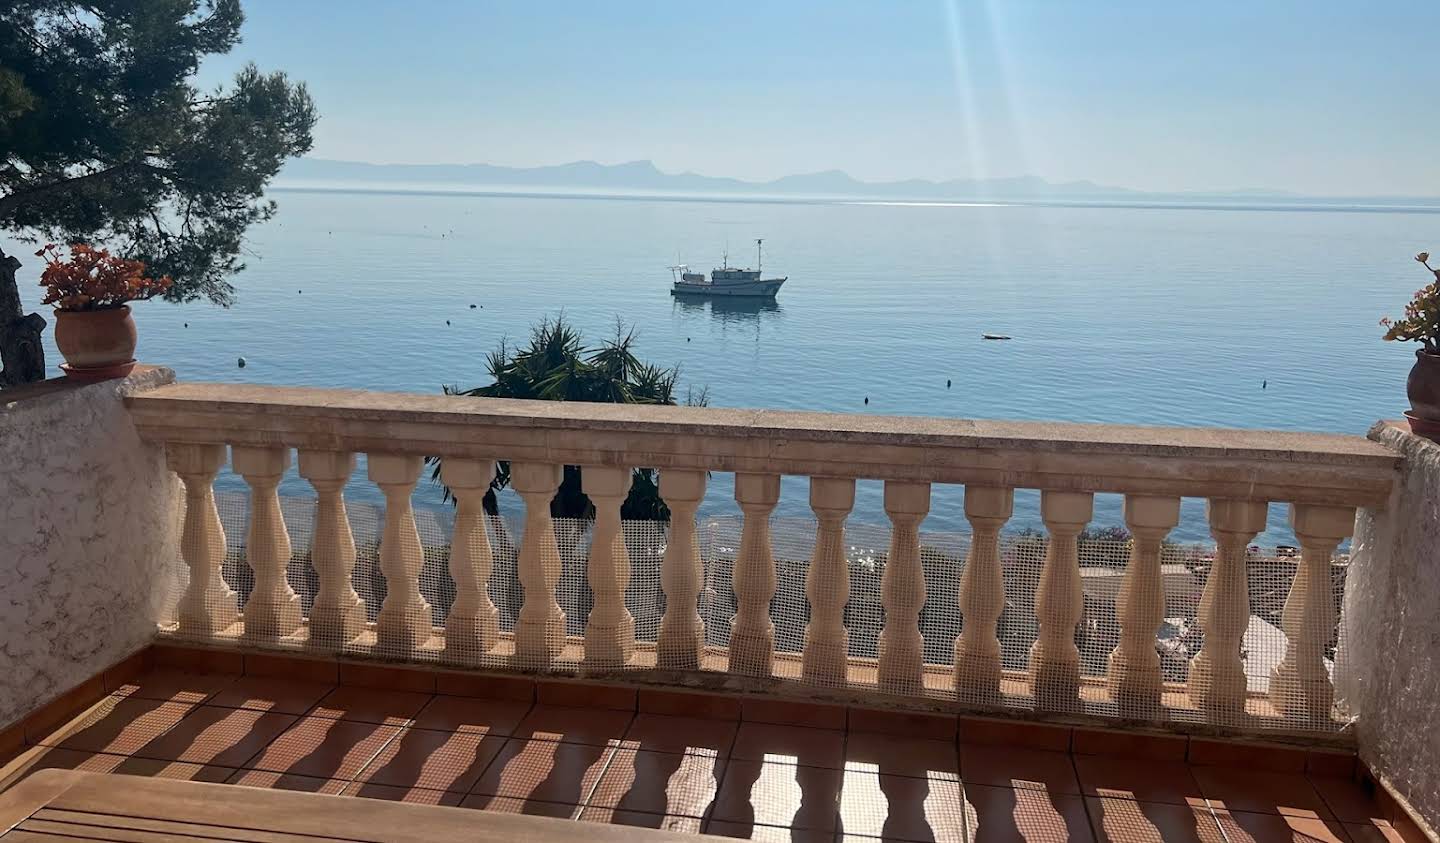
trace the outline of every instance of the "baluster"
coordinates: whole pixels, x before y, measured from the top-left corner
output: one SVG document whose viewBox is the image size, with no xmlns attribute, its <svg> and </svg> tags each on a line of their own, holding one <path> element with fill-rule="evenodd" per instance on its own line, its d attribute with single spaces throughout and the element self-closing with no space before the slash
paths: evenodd
<svg viewBox="0 0 1440 843">
<path fill-rule="evenodd" d="M 634 648 L 634 620 L 624 603 L 625 592 L 630 580 L 630 561 L 623 534 L 621 507 L 630 490 L 631 470 L 625 467 L 586 466 L 581 473 L 582 489 L 596 509 L 587 573 L 594 599 L 585 634 L 584 664 L 596 668 L 617 668 L 627 664 Z"/>
<path fill-rule="evenodd" d="M 1318 725 L 1330 722 L 1334 693 L 1332 682 L 1324 663 L 1325 647 L 1335 626 L 1331 570 L 1333 555 L 1340 542 L 1352 534 L 1355 520 L 1354 508 L 1296 504 L 1291 506 L 1291 523 L 1303 552 L 1283 610 L 1282 625 L 1287 637 L 1286 650 L 1282 662 L 1273 669 L 1270 681 L 1270 699 L 1276 708 L 1287 716 Z"/>
<path fill-rule="evenodd" d="M 342 491 L 354 469 L 356 461 L 354 453 L 300 450 L 298 459 L 299 473 L 316 489 L 317 501 L 310 546 L 310 558 L 318 579 L 318 589 L 310 620 L 310 641 L 317 646 L 331 648 L 345 644 L 360 634 L 365 625 L 365 605 L 352 586 L 351 575 L 356 557 L 356 550 Z"/>
<path fill-rule="evenodd" d="M 850 574 L 845 553 L 844 534 L 845 521 L 854 504 L 855 480 L 844 478 L 813 477 L 810 482 L 810 505 L 817 518 L 815 543 L 806 583 L 806 593 L 810 606 L 810 621 L 806 628 L 802 662 L 802 678 L 814 684 L 844 686 L 847 682 L 848 654 L 848 636 L 844 623 L 844 612 L 850 589 Z"/>
<path fill-rule="evenodd" d="M 968 701 L 990 703 L 999 702 L 1002 665 L 1002 651 L 996 627 L 1006 603 L 999 544 L 1001 530 L 1013 512 L 1013 490 L 1006 488 L 966 486 L 964 493 L 964 511 L 972 529 L 971 547 L 960 583 L 959 603 L 963 619 L 962 631 L 955 644 L 954 679 L 957 696 Z"/>
<path fill-rule="evenodd" d="M 562 465 L 511 462 L 511 485 L 522 498 L 525 508 L 525 524 L 518 560 L 519 576 L 524 592 L 524 601 L 515 626 L 516 660 L 521 667 L 547 669 L 562 650 L 565 642 L 565 614 L 556 600 L 555 590 L 561 571 L 561 560 L 550 510 L 551 503 L 562 480 Z"/>
<path fill-rule="evenodd" d="M 1161 663 L 1156 648 L 1156 632 L 1164 619 L 1165 599 L 1161 570 L 1162 542 L 1178 522 L 1180 503 L 1178 498 L 1126 494 L 1124 501 L 1124 520 L 1132 535 L 1130 555 L 1116 606 L 1121 638 L 1108 660 L 1108 681 L 1111 698 L 1125 713 L 1157 715 L 1160 711 L 1162 687 Z"/>
<path fill-rule="evenodd" d="M 1247 680 L 1240 653 L 1243 637 L 1249 622 L 1247 559 L 1249 545 L 1266 524 L 1267 506 L 1266 502 L 1210 499 L 1207 507 L 1212 536 L 1217 544 L 1216 556 L 1201 598 L 1198 620 L 1204 636 L 1203 647 L 1189 665 L 1188 686 L 1191 699 L 1206 711 L 1234 716 L 1243 713 L 1247 689 Z"/>
<path fill-rule="evenodd" d="M 494 646 L 498 638 L 498 611 L 488 593 L 488 583 L 493 565 L 493 556 L 486 529 L 483 501 L 496 472 L 494 461 L 448 457 L 441 464 L 441 478 L 456 500 L 449 568 L 456 590 L 456 598 L 447 617 L 445 627 L 446 655 L 454 662 L 475 663 Z"/>
<path fill-rule="evenodd" d="M 666 603 L 657 638 L 657 663 L 662 669 L 698 670 L 705 629 L 697 604 L 701 588 L 702 569 L 696 532 L 695 516 L 706 487 L 706 475 L 703 471 L 665 469 L 660 472 L 659 485 L 660 494 L 670 511 L 669 535 L 662 563 L 661 582 Z"/>
<path fill-rule="evenodd" d="M 881 583 L 881 595 L 886 619 L 878 640 L 877 678 L 879 690 L 897 694 L 918 694 L 922 689 L 923 659 L 923 641 L 919 627 L 919 616 L 925 602 L 926 590 L 920 556 L 919 524 L 928 513 L 930 502 L 930 483 L 886 481 L 884 488 L 884 507 L 891 522 L 891 538 L 887 560 Z"/>
<path fill-rule="evenodd" d="M 394 454 L 370 454 L 367 458 L 369 479 L 381 489 L 385 498 L 385 518 L 380 547 L 380 566 L 386 582 L 387 593 L 377 618 L 376 631 L 378 644 L 395 656 L 416 649 L 427 641 L 432 631 L 432 610 L 418 588 L 418 579 L 423 568 L 423 551 L 413 513 L 411 497 L 422 467 L 422 457 Z"/>
<path fill-rule="evenodd" d="M 225 459 L 225 446 L 220 444 L 167 443 L 166 450 L 168 468 L 180 476 L 185 488 L 186 503 L 181 540 L 181 554 L 190 571 L 189 585 L 179 605 L 178 632 L 183 635 L 208 637 L 228 628 L 239 618 L 235 594 L 222 579 L 221 569 L 226 549 L 225 536 L 214 501 L 213 482 Z"/>
<path fill-rule="evenodd" d="M 732 672 L 757 676 L 771 676 L 773 665 L 774 626 L 768 611 L 777 585 L 769 525 L 770 515 L 778 501 L 780 480 L 779 475 L 736 473 L 735 478 L 735 497 L 743 513 L 742 536 L 733 574 L 737 608 L 731 631 L 729 667 Z"/>
<path fill-rule="evenodd" d="M 278 485 L 290 462 L 289 448 L 233 446 L 232 464 L 235 471 L 243 476 L 251 490 L 251 514 L 246 541 L 247 559 L 255 578 L 254 588 L 244 608 L 244 626 L 246 637 L 272 640 L 293 634 L 301 625 L 301 601 L 289 584 L 287 574 L 292 548 L 278 498 Z"/>
<path fill-rule="evenodd" d="M 1038 637 L 1031 650 L 1030 663 L 1037 707 L 1059 711 L 1069 711 L 1079 708 L 1080 653 L 1074 642 L 1075 631 L 1083 613 L 1083 600 L 1078 557 L 1078 537 L 1093 515 L 1093 494 L 1044 490 L 1041 495 L 1042 518 L 1049 533 L 1049 542 L 1036 598 Z"/>
</svg>

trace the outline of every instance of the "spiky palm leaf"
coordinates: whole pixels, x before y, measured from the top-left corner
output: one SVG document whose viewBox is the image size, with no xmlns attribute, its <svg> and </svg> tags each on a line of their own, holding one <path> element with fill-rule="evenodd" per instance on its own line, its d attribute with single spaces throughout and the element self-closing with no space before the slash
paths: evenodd
<svg viewBox="0 0 1440 843">
<path fill-rule="evenodd" d="M 641 361 L 635 353 L 636 332 L 617 320 L 614 336 L 592 349 L 586 347 L 582 333 L 566 320 L 563 313 L 553 318 L 546 318 L 532 328 L 527 345 L 512 348 L 504 339 L 484 360 L 493 383 L 465 390 L 444 385 L 444 394 L 457 396 L 572 401 L 603 403 L 675 404 L 675 390 L 681 373 L 678 367 L 665 368 Z M 658 473 L 652 469 L 635 468 L 630 492 L 622 507 L 622 517 L 629 519 L 668 520 L 669 512 L 658 492 Z M 592 518 L 595 510 L 581 490 L 580 469 L 567 466 L 551 508 L 553 516 Z M 496 492 L 509 484 L 510 465 L 502 460 L 485 498 L 485 511 L 497 514 Z M 441 482 L 442 457 L 429 457 L 432 481 Z M 705 403 L 704 392 L 697 403 L 687 395 L 687 404 Z M 445 500 L 451 500 L 449 488 L 445 488 Z"/>
</svg>

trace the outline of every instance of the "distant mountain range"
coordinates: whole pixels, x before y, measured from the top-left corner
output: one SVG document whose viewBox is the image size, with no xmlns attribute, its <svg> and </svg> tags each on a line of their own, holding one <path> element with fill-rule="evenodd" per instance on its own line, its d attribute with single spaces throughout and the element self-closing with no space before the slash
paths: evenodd
<svg viewBox="0 0 1440 843">
<path fill-rule="evenodd" d="M 587 161 L 530 168 L 517 168 L 483 164 L 376 164 L 302 157 L 287 164 L 276 184 L 280 186 L 317 182 L 398 186 L 434 184 L 512 190 L 598 190 L 687 194 L 729 194 L 763 196 L 820 196 L 925 200 L 1042 198 L 1069 199 L 1139 199 L 1157 194 L 1083 181 L 1053 182 L 1035 176 L 938 182 L 918 179 L 892 182 L 861 182 L 839 169 L 789 176 L 762 183 L 688 173 L 663 173 L 649 160 L 610 165 Z M 1213 195 L 1291 196 L 1279 191 L 1245 190 Z"/>
</svg>

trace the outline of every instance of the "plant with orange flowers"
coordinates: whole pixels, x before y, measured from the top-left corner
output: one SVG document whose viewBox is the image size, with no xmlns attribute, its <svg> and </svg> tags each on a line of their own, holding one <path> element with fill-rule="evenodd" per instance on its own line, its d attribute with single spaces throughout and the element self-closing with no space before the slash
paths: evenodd
<svg viewBox="0 0 1440 843">
<path fill-rule="evenodd" d="M 70 245 L 70 257 L 63 257 L 57 244 L 48 244 L 34 254 L 47 262 L 39 283 L 47 290 L 43 303 L 52 304 L 60 311 L 91 311 L 118 308 L 131 301 L 148 299 L 163 292 L 171 286 L 172 280 L 167 276 L 153 278 L 145 276 L 146 263 L 113 256 L 107 249 L 98 249 L 83 243 Z"/>
</svg>

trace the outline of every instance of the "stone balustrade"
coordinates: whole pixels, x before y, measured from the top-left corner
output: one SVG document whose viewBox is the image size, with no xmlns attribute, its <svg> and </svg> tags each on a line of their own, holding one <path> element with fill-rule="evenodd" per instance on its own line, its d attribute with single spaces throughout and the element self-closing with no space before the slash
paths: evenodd
<svg viewBox="0 0 1440 843">
<path fill-rule="evenodd" d="M 392 659 L 427 649 L 458 665 L 492 664 L 499 653 L 514 670 L 721 672 L 746 681 L 785 679 L 827 689 L 912 698 L 952 698 L 979 708 L 1022 697 L 1038 711 L 1157 720 L 1179 711 L 1199 722 L 1236 727 L 1264 712 L 1297 729 L 1331 729 L 1333 696 L 1325 649 L 1335 625 L 1329 566 L 1334 551 L 1352 532 L 1357 507 L 1384 508 L 1398 468 L 1395 453 L 1361 437 L 1295 433 L 909 418 L 723 409 L 530 402 L 243 385 L 173 384 L 126 399 L 139 435 L 164 447 L 187 492 L 181 551 L 191 574 L 176 634 L 205 638 L 238 627 L 244 643 L 338 649 L 364 639 Z M 1186 497 L 1205 499 L 1216 552 L 1197 609 L 1204 642 L 1183 683 L 1166 682 L 1154 641 L 1166 612 L 1160 554 Z M 1103 676 L 1083 676 L 1074 637 L 1084 609 L 1077 537 L 1091 520 L 1095 493 L 1123 493 L 1125 522 L 1134 537 L 1115 609 L 1121 633 Z M 1262 695 L 1248 689 L 1242 642 L 1250 619 L 1247 549 L 1265 525 L 1270 502 L 1287 503 L 1302 553 L 1282 616 L 1287 648 Z M 953 642 L 953 665 L 927 664 L 919 622 L 929 600 L 919 530 L 935 484 L 961 484 L 972 536 L 957 588 L 964 625 Z M 810 609 L 797 665 L 781 664 L 772 615 L 778 568 L 769 525 L 784 475 L 808 476 L 817 532 L 804 586 Z M 884 513 L 891 527 L 881 586 L 884 620 L 875 659 L 850 655 L 845 618 L 850 586 L 845 537 L 858 479 L 884 481 Z M 665 604 L 655 641 L 639 643 L 624 597 L 632 572 L 619 518 L 633 466 L 659 469 L 659 489 L 672 515 L 659 573 Z M 1006 576 L 999 542 L 1018 489 L 1038 489 L 1048 542 L 1033 601 L 1036 636 L 1023 672 L 1003 665 L 997 626 L 1006 607 Z M 743 525 L 733 564 L 734 613 L 725 652 L 711 654 L 698 604 L 703 588 L 695 515 L 712 472 L 731 472 Z M 566 613 L 556 598 L 562 560 L 549 506 L 567 466 L 581 466 L 583 489 L 596 508 L 586 575 L 594 599 L 581 636 L 566 635 Z M 424 557 L 410 502 L 425 456 L 445 456 L 443 479 L 458 500 L 447 568 L 457 595 L 441 627 L 417 584 Z M 495 560 L 480 504 L 498 459 L 509 461 L 511 484 L 524 503 L 524 526 L 517 556 L 524 601 L 511 630 L 502 630 L 488 588 Z M 387 594 L 372 625 L 349 579 L 357 555 L 341 492 L 358 454 L 365 453 L 369 479 L 382 490 L 386 504 L 379 556 Z M 307 619 L 284 576 L 292 545 L 275 495 L 293 449 L 318 498 L 309 558 L 320 589 Z M 253 490 L 246 549 L 255 584 L 241 612 L 219 572 L 225 541 L 210 489 L 229 448 L 231 464 Z"/>
</svg>

